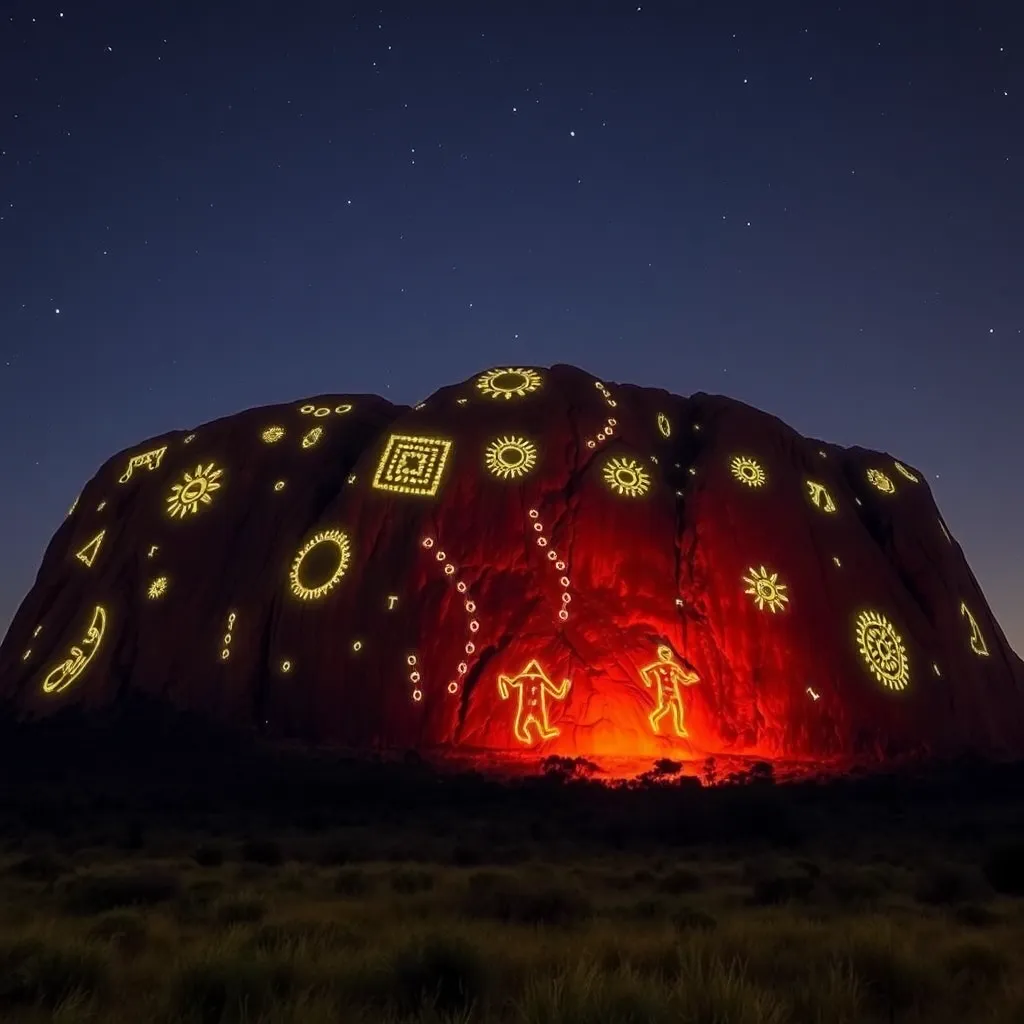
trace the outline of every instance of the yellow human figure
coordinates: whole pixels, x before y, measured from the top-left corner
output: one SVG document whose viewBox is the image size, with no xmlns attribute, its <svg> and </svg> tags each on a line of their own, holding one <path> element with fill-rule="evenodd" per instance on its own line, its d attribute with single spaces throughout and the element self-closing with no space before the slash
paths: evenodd
<svg viewBox="0 0 1024 1024">
<path fill-rule="evenodd" d="M 684 724 L 684 708 L 682 694 L 679 689 L 680 685 L 689 686 L 700 681 L 700 677 L 694 672 L 683 667 L 674 660 L 673 653 L 669 647 L 662 645 L 657 650 L 658 660 L 641 670 L 641 676 L 647 688 L 656 688 L 656 706 L 648 718 L 654 731 L 658 733 L 660 721 L 671 712 L 676 733 L 681 737 L 688 737 Z"/>
<path fill-rule="evenodd" d="M 512 689 L 518 689 L 518 697 L 514 728 L 515 738 L 527 745 L 533 744 L 529 731 L 530 724 L 534 726 L 540 740 L 550 740 L 559 734 L 559 730 L 550 725 L 548 715 L 548 697 L 558 700 L 564 699 L 570 689 L 571 681 L 565 678 L 559 686 L 555 686 L 536 660 L 531 660 L 521 673 L 514 677 L 499 675 L 498 689 L 502 700 L 508 699 Z"/>
</svg>

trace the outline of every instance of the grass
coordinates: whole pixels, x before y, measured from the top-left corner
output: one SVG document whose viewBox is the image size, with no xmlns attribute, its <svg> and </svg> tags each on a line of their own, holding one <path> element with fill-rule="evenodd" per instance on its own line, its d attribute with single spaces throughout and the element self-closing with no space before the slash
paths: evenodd
<svg viewBox="0 0 1024 1024">
<path fill-rule="evenodd" d="M 1000 795 L 972 785 L 973 799 L 930 801 L 916 782 L 903 792 L 871 780 L 818 792 L 765 783 L 695 792 L 670 780 L 657 790 L 596 791 L 565 769 L 559 776 L 498 790 L 479 780 L 460 779 L 454 798 L 436 800 L 437 780 L 427 777 L 420 791 L 387 780 L 390 802 L 354 783 L 341 796 L 305 779 L 311 802 L 247 803 L 234 793 L 220 804 L 194 792 L 55 794 L 0 789 L 0 1019 L 71 1024 L 339 1024 L 662 1024 L 1016 1024 L 1024 1019 L 1024 824 L 1017 780 Z"/>
</svg>

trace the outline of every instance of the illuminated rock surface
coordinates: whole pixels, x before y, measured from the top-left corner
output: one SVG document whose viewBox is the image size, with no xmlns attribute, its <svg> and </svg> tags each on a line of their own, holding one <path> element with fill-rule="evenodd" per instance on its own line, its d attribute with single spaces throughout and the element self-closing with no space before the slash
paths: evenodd
<svg viewBox="0 0 1024 1024">
<path fill-rule="evenodd" d="M 368 395 L 332 395 L 252 410 L 148 441 L 112 458 L 92 479 L 58 532 L 0 650 L 0 694 L 9 713 L 27 720 L 67 709 L 96 710 L 137 695 L 279 738 L 368 749 L 404 748 L 517 759 L 559 754 L 617 761 L 733 755 L 834 764 L 911 753 L 1024 753 L 1024 665 L 1010 649 L 920 472 L 884 453 L 837 447 L 801 437 L 775 418 L 729 399 L 598 382 L 581 370 L 559 365 L 551 369 L 491 371 L 440 391 L 412 410 Z"/>
</svg>

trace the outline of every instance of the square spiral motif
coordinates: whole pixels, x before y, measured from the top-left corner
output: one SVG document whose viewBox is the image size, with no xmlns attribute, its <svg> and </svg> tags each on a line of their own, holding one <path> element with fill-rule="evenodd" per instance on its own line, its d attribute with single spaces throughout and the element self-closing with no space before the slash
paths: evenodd
<svg viewBox="0 0 1024 1024">
<path fill-rule="evenodd" d="M 372 484 L 374 488 L 412 495 L 433 496 L 437 494 L 441 480 L 452 446 L 452 441 L 443 439 L 395 434 L 390 436 L 377 467 Z"/>
</svg>

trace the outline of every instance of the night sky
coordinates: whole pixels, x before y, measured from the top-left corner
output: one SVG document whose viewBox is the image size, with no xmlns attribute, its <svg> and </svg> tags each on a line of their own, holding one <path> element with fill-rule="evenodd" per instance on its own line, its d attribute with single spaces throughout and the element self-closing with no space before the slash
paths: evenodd
<svg viewBox="0 0 1024 1024">
<path fill-rule="evenodd" d="M 0 4 L 0 634 L 32 582 L 46 544 L 84 483 L 108 456 L 149 436 L 251 407 L 328 391 L 370 391 L 407 404 L 493 364 L 575 363 L 608 380 L 726 394 L 768 410 L 809 436 L 886 450 L 923 471 L 1015 649 L 1024 652 L 1024 400 L 1024 16 L 1013 3 L 863 2 L 533 5 L 567 14 L 499 14 L 526 6 L 479 4 L 442 17 L 408 13 L 443 3 L 357 12 L 347 3 L 89 2 Z"/>
</svg>

